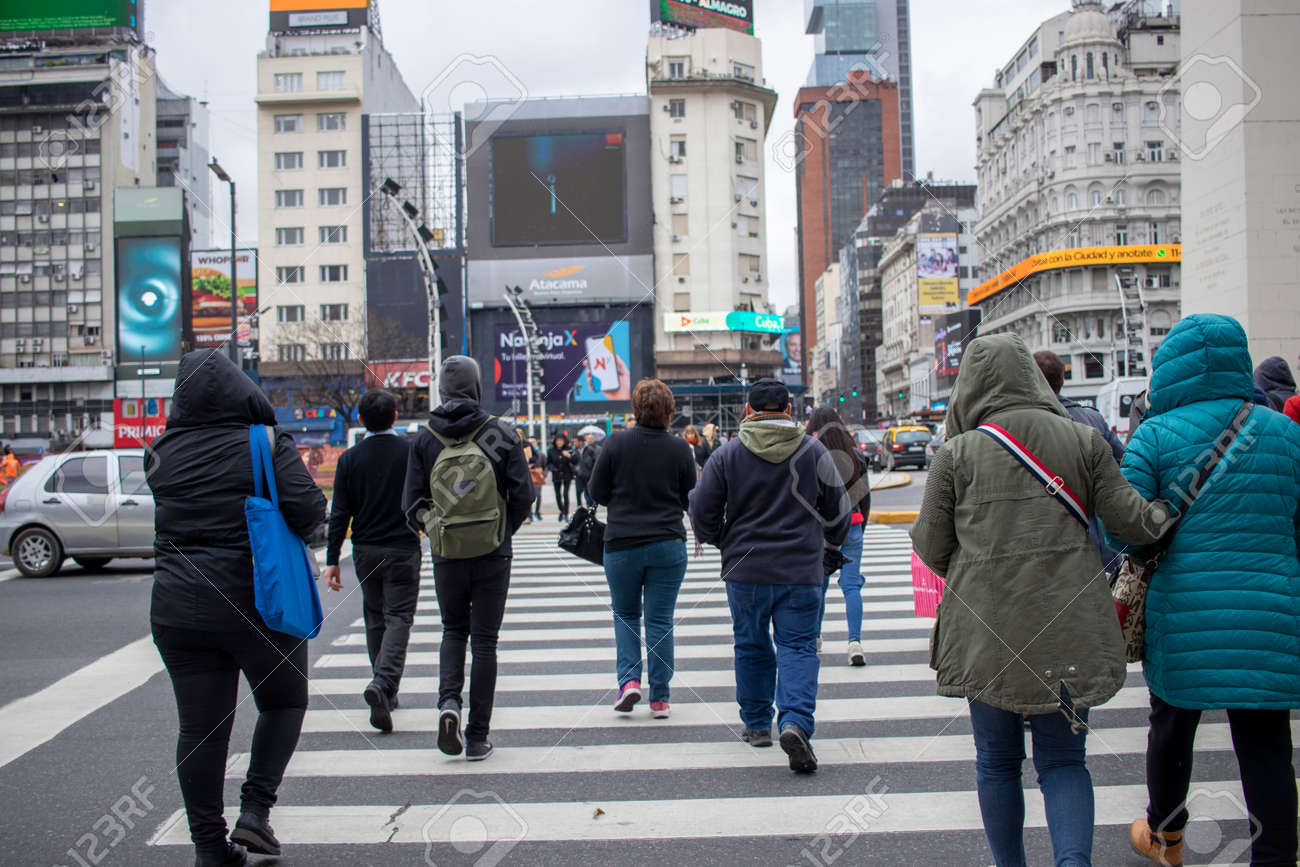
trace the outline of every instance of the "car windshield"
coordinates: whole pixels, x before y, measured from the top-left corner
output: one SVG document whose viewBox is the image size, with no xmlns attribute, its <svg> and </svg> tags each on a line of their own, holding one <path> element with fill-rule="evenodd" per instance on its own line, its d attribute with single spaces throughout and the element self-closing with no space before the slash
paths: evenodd
<svg viewBox="0 0 1300 867">
<path fill-rule="evenodd" d="M 881 442 L 882 436 L 879 432 L 863 430 L 857 432 L 857 438 L 860 443 L 872 444 Z"/>
<path fill-rule="evenodd" d="M 920 431 L 903 431 L 896 434 L 896 440 L 901 443 L 924 443 L 930 441 L 932 437 L 928 432 Z"/>
</svg>

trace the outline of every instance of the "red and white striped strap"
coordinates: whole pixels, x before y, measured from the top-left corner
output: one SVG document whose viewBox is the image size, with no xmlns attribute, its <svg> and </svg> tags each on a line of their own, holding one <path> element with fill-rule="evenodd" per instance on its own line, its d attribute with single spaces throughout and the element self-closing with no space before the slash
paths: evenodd
<svg viewBox="0 0 1300 867">
<path fill-rule="evenodd" d="M 991 423 L 984 423 L 977 428 L 999 444 L 1044 485 L 1047 492 L 1059 500 L 1086 529 L 1089 525 L 1088 513 L 1081 498 L 1071 490 L 1062 478 L 1051 471 L 1037 456 L 1005 430 Z"/>
</svg>

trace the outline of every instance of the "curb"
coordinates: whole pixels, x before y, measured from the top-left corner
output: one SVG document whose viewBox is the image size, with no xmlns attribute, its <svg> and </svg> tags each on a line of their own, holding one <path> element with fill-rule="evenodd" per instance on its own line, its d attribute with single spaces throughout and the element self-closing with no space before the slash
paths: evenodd
<svg viewBox="0 0 1300 867">
<path fill-rule="evenodd" d="M 919 511 L 884 511 L 878 512 L 873 510 L 870 516 L 869 522 L 877 524 L 907 524 L 914 523 L 919 517 Z"/>
<path fill-rule="evenodd" d="M 904 473 L 895 473 L 894 475 L 900 476 L 902 480 L 883 484 L 872 486 L 872 491 L 884 490 L 898 488 L 906 486 L 910 484 L 912 480 L 910 474 Z"/>
</svg>

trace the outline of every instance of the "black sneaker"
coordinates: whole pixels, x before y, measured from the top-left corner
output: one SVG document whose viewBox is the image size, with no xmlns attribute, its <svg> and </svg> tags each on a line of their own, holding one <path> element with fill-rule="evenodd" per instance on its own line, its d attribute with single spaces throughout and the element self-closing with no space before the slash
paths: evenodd
<svg viewBox="0 0 1300 867">
<path fill-rule="evenodd" d="M 481 761 L 486 759 L 493 753 L 494 749 L 491 743 L 485 739 L 480 741 L 469 741 L 466 748 L 466 759 L 469 761 Z"/>
<path fill-rule="evenodd" d="M 245 847 L 249 852 L 262 855 L 279 856 L 281 852 L 280 844 L 266 818 L 251 811 L 242 811 L 230 836 L 231 840 Z"/>
<path fill-rule="evenodd" d="M 370 725 L 382 732 L 391 732 L 393 727 L 388 698 L 384 690 L 372 681 L 363 692 L 363 698 L 370 707 Z"/>
<path fill-rule="evenodd" d="M 200 850 L 196 852 L 195 867 L 242 867 L 247 864 L 247 853 L 243 847 L 225 841 L 224 848 L 214 851 L 206 851 Z"/>
<path fill-rule="evenodd" d="M 460 729 L 460 715 L 459 708 L 449 705 L 441 710 L 439 717 L 438 728 L 437 745 L 440 751 L 449 756 L 459 756 L 465 748 L 465 742 Z"/>
<path fill-rule="evenodd" d="M 742 740 L 754 747 L 769 747 L 773 745 L 773 741 L 770 729 L 758 730 L 746 729 L 741 736 Z"/>
<path fill-rule="evenodd" d="M 792 771 L 802 773 L 810 773 L 816 771 L 818 764 L 807 734 L 799 727 L 791 722 L 781 728 L 779 741 L 781 747 L 789 757 L 789 765 Z"/>
</svg>

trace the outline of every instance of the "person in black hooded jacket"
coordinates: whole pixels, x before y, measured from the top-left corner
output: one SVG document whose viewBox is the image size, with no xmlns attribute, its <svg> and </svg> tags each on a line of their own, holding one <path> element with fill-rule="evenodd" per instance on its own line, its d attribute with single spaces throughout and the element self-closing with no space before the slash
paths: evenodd
<svg viewBox="0 0 1300 867">
<path fill-rule="evenodd" d="M 506 505 L 506 537 L 499 547 L 487 555 L 463 559 L 433 558 L 436 595 L 443 627 L 439 664 L 438 747 L 447 755 L 459 755 L 463 750 L 470 761 L 485 760 L 494 750 L 488 739 L 494 696 L 497 666 L 496 649 L 509 585 L 512 551 L 511 539 L 531 513 L 535 493 L 521 441 L 507 423 L 489 416 L 481 407 L 481 380 L 478 364 L 467 356 L 451 356 L 443 362 L 437 382 L 442 403 L 432 411 L 428 428 L 453 441 L 476 433 L 473 440 L 492 462 L 498 490 Z M 420 429 L 412 443 L 402 505 L 414 530 L 425 531 L 416 522 L 423 505 L 431 501 L 431 473 L 443 446 L 429 429 Z M 460 725 L 467 639 L 472 649 L 469 720 L 462 736 Z"/>
<path fill-rule="evenodd" d="M 254 491 L 248 426 L 276 424 L 272 407 L 264 393 L 219 350 L 198 350 L 181 358 L 166 431 L 149 448 L 147 479 L 155 501 L 155 560 L 150 619 L 153 637 L 172 682 L 180 718 L 177 771 L 199 865 L 241 865 L 247 861 L 243 845 L 260 854 L 278 855 L 281 849 L 267 820 L 286 766 L 296 746 L 308 701 L 308 642 L 267 628 L 254 605 L 252 556 L 243 503 Z M 292 530 L 307 539 L 324 526 L 327 500 L 311 478 L 289 434 L 276 431 L 273 460 L 280 510 Z M 253 738 L 249 768 L 241 794 L 241 813 L 229 843 L 223 811 L 224 776 L 241 672 L 248 679 L 259 715 Z"/>
<path fill-rule="evenodd" d="M 1285 359 L 1279 356 L 1274 356 L 1266 359 L 1258 365 L 1254 372 L 1254 381 L 1258 389 L 1266 395 L 1269 408 L 1282 413 L 1287 400 L 1297 394 L 1296 382 L 1289 366 Z"/>
</svg>

